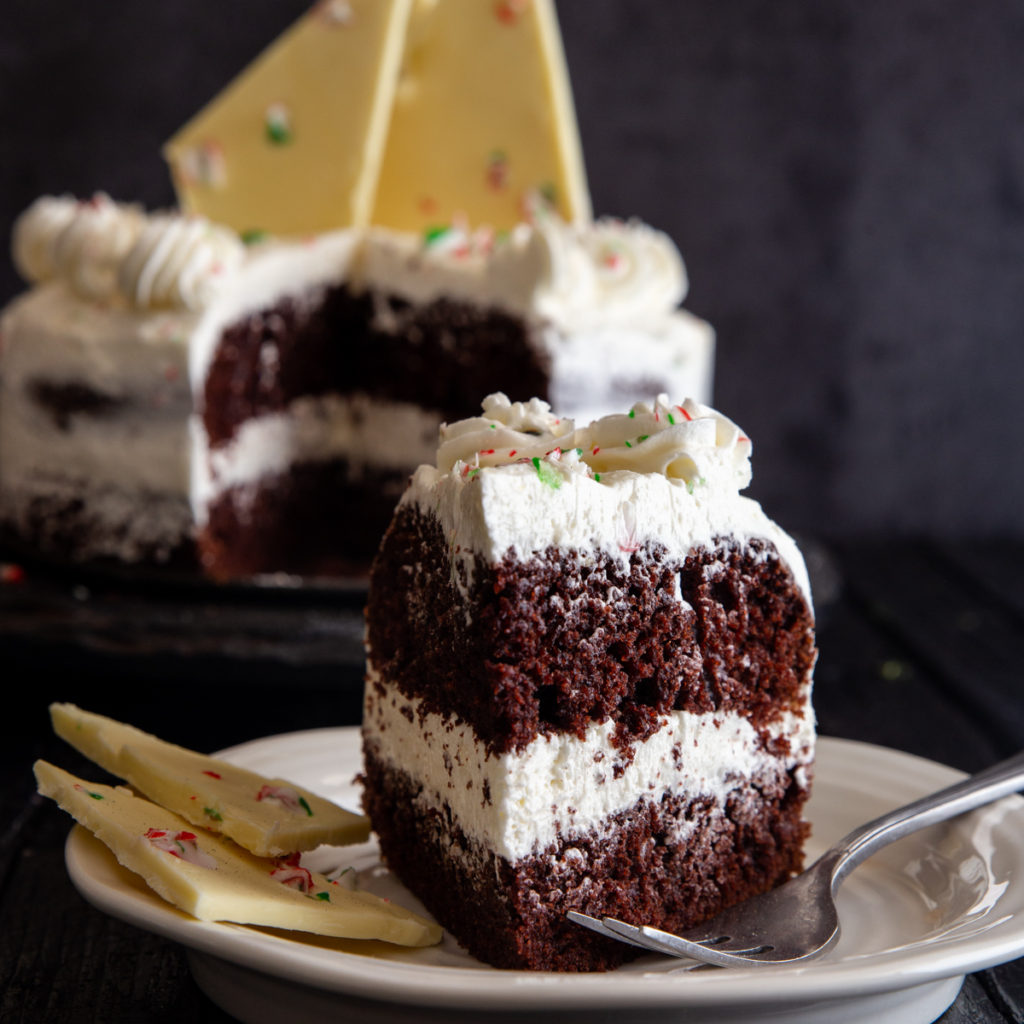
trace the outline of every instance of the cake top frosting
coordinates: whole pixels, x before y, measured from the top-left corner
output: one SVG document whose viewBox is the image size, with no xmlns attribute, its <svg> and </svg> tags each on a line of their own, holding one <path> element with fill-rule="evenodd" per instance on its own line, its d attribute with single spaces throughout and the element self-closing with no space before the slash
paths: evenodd
<svg viewBox="0 0 1024 1024">
<path fill-rule="evenodd" d="M 198 310 L 207 306 L 244 258 L 244 245 L 235 234 L 200 217 L 186 217 L 172 213 L 145 214 L 139 206 L 117 203 L 102 192 L 83 202 L 68 196 L 42 196 L 17 219 L 12 237 L 12 253 L 17 269 L 33 285 L 61 278 L 82 298 L 99 302 L 121 300 L 136 308 L 175 308 Z"/>
<path fill-rule="evenodd" d="M 590 322 L 645 321 L 672 314 L 686 296 L 687 280 L 681 255 L 667 235 L 639 222 L 604 219 L 585 224 L 568 224 L 538 198 L 528 209 L 526 221 L 507 233 L 481 228 L 471 232 L 459 222 L 420 234 L 377 228 L 333 232 L 318 238 L 351 237 L 353 256 L 349 263 L 324 269 L 347 277 L 355 288 L 377 288 L 416 303 L 446 297 L 576 326 Z M 296 253 L 297 262 L 308 263 L 310 241 L 263 239 L 251 246 L 233 231 L 201 217 L 168 212 L 145 213 L 138 205 L 119 203 L 101 192 L 88 200 L 49 196 L 38 199 L 16 220 L 11 249 L 17 270 L 33 285 L 61 279 L 80 299 L 99 303 L 120 302 L 132 308 L 203 311 L 241 279 L 239 273 L 269 255 Z M 321 247 L 326 259 L 332 260 L 338 246 Z"/>
<path fill-rule="evenodd" d="M 734 423 L 717 411 L 688 399 L 675 405 L 663 394 L 652 403 L 639 402 L 627 413 L 606 416 L 578 429 L 572 420 L 554 415 L 547 403 L 535 398 L 526 403 L 511 403 L 503 393 L 490 395 L 483 401 L 483 415 L 442 426 L 436 468 L 465 477 L 481 468 L 530 464 L 550 482 L 569 473 L 583 473 L 599 483 L 617 472 L 655 474 L 684 483 L 691 491 L 696 485 L 740 491 L 750 483 L 751 441 Z"/>
<path fill-rule="evenodd" d="M 482 415 L 442 426 L 436 464 L 418 468 L 401 501 L 437 519 L 467 577 L 472 577 L 475 556 L 493 564 L 510 553 L 522 559 L 553 549 L 584 551 L 597 549 L 625 562 L 646 546 L 662 547 L 683 557 L 694 547 L 712 547 L 722 538 L 769 540 L 791 569 L 799 586 L 810 596 L 806 569 L 795 543 L 765 515 L 759 504 L 739 493 L 751 483 L 751 441 L 736 424 L 717 411 L 688 399 L 678 404 L 661 395 L 653 403 L 641 402 L 624 414 L 609 415 L 584 426 L 554 414 L 543 400 L 513 403 L 502 393 L 484 399 Z"/>
</svg>

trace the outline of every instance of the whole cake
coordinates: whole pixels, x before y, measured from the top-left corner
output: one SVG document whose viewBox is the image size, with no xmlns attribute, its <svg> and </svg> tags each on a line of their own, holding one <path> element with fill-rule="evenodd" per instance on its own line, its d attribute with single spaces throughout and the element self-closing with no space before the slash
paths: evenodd
<svg viewBox="0 0 1024 1024">
<path fill-rule="evenodd" d="M 363 729 L 366 808 L 389 866 L 470 953 L 498 967 L 561 970 L 607 969 L 629 956 L 629 949 L 566 921 L 569 908 L 679 930 L 780 882 L 800 868 L 814 744 L 811 680 L 816 653 L 808 578 L 796 545 L 741 491 L 750 482 L 750 442 L 726 417 L 690 400 L 674 406 L 663 397 L 579 429 L 538 400 L 513 404 L 499 393 L 484 401 L 484 415 L 443 428 L 436 463 L 418 468 L 395 513 L 373 566 L 367 611 L 367 675 Z"/>
<path fill-rule="evenodd" d="M 684 266 L 670 239 L 642 223 L 605 220 L 570 226 L 539 200 L 524 223 L 507 233 L 451 226 L 417 234 L 377 228 L 340 230 L 296 241 L 248 240 L 201 217 L 146 213 L 99 195 L 87 202 L 45 197 L 29 208 L 15 227 L 14 262 L 33 287 L 3 312 L 0 357 L 0 521 L 8 534 L 51 556 L 131 562 L 198 561 L 206 573 L 223 578 L 274 572 L 345 573 L 368 563 L 411 471 L 432 455 L 439 423 L 471 414 L 481 396 L 503 384 L 517 396 L 539 395 L 584 418 L 655 389 L 708 395 L 714 338 L 706 324 L 677 307 L 687 290 Z"/>
</svg>

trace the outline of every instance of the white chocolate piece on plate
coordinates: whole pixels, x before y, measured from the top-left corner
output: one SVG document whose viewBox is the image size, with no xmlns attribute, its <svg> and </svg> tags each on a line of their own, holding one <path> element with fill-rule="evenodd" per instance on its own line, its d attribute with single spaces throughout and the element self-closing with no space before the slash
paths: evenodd
<svg viewBox="0 0 1024 1024">
<path fill-rule="evenodd" d="M 49 711 L 55 732 L 100 767 L 122 778 L 153 801 L 185 818 L 190 823 L 226 835 L 257 856 L 276 856 L 315 848 L 321 844 L 343 845 L 365 841 L 369 835 L 369 821 L 287 780 L 267 778 L 238 766 L 166 742 L 129 725 L 79 709 L 73 704 L 52 704 Z"/>
<path fill-rule="evenodd" d="M 233 922 L 302 931 L 328 936 L 382 940 L 406 946 L 431 945 L 441 940 L 440 927 L 391 902 L 365 892 L 351 890 L 299 865 L 297 856 L 278 860 L 255 857 L 226 839 L 190 825 L 185 819 L 121 787 L 115 788 L 84 781 L 42 760 L 33 765 L 40 793 L 52 799 L 106 845 L 124 867 L 140 875 L 159 896 L 200 920 Z"/>
</svg>

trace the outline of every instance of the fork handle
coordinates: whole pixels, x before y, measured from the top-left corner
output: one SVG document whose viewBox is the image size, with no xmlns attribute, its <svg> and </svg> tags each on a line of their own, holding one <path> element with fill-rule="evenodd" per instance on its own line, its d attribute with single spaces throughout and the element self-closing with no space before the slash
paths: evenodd
<svg viewBox="0 0 1024 1024">
<path fill-rule="evenodd" d="M 944 789 L 885 814 L 857 828 L 829 849 L 820 859 L 832 862 L 832 888 L 833 894 L 850 873 L 873 853 L 892 842 L 925 827 L 948 819 L 1024 788 L 1024 751 Z"/>
</svg>

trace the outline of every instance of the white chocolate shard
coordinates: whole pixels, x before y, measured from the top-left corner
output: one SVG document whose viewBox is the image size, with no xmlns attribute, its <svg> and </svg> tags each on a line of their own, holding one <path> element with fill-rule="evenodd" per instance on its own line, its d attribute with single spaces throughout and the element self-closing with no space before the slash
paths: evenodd
<svg viewBox="0 0 1024 1024">
<path fill-rule="evenodd" d="M 159 896 L 200 920 L 225 921 L 308 932 L 327 936 L 381 940 L 408 946 L 432 945 L 441 939 L 439 926 L 391 902 L 365 892 L 353 891 L 301 866 L 297 856 L 281 859 L 258 858 L 231 842 L 204 829 L 195 828 L 177 814 L 132 794 L 128 789 L 86 782 L 42 760 L 33 765 L 40 794 L 52 799 L 105 844 L 124 867 L 140 875 Z"/>
<path fill-rule="evenodd" d="M 192 824 L 226 835 L 257 856 L 275 856 L 313 849 L 323 844 L 343 845 L 365 841 L 369 835 L 368 819 L 345 810 L 291 781 L 268 778 L 230 763 L 171 744 L 134 727 L 81 709 L 71 704 L 53 704 L 50 709 L 55 732 L 100 767 L 125 780 L 156 803 L 171 810 Z"/>
</svg>

